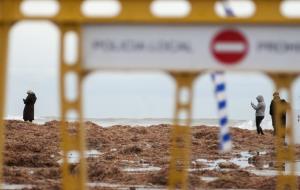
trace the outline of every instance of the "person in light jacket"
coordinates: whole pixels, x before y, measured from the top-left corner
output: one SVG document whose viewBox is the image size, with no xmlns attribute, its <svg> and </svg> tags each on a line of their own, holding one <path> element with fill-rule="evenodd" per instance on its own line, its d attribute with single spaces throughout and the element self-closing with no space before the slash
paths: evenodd
<svg viewBox="0 0 300 190">
<path fill-rule="evenodd" d="M 263 131 L 260 125 L 261 123 L 264 118 L 265 114 L 265 109 L 266 107 L 263 96 L 260 95 L 256 97 L 256 98 L 258 102 L 258 103 L 256 106 L 255 104 L 251 102 L 251 106 L 256 110 L 255 117 L 256 115 L 256 123 L 257 133 L 263 135 L 264 135 Z"/>
</svg>

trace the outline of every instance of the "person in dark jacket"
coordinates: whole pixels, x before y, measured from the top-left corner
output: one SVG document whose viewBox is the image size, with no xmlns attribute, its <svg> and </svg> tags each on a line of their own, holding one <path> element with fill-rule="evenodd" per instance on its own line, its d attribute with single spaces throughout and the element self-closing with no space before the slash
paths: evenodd
<svg viewBox="0 0 300 190">
<path fill-rule="evenodd" d="M 280 97 L 278 92 L 274 92 L 273 94 L 273 98 L 270 105 L 269 114 L 270 114 L 272 119 L 273 133 L 274 137 L 276 134 L 276 127 L 275 112 L 275 107 L 280 101 Z"/>
<path fill-rule="evenodd" d="M 286 115 L 288 104 L 285 99 L 280 99 L 279 93 L 277 92 L 276 91 L 273 95 L 273 100 L 271 101 L 270 108 L 270 114 L 272 118 L 272 125 L 274 130 L 273 135 L 276 135 L 276 123 L 277 125 L 276 117 L 275 113 L 277 105 L 278 106 L 283 106 L 284 108 L 281 114 L 280 115 L 279 126 L 285 128 L 286 126 Z"/>
<path fill-rule="evenodd" d="M 265 113 L 265 105 L 263 96 L 260 95 L 256 97 L 256 98 L 258 102 L 258 103 L 256 106 L 255 104 L 251 102 L 251 105 L 256 112 L 255 114 L 256 116 L 256 123 L 257 133 L 263 135 L 264 135 L 263 131 L 260 125 L 263 119 L 264 119 Z"/>
<path fill-rule="evenodd" d="M 287 122 L 286 116 L 289 104 L 287 104 L 289 103 L 285 101 L 287 100 L 281 99 L 280 102 L 281 105 L 284 106 L 284 110 L 281 114 L 280 120 L 281 124 L 280 122 L 280 127 L 283 127 L 284 128 L 284 132 L 282 136 L 281 135 L 282 141 L 282 142 L 285 146 L 286 145 L 285 141 L 286 131 L 285 132 L 286 128 L 286 120 Z"/>
<path fill-rule="evenodd" d="M 287 100 L 281 99 L 280 102 L 282 106 L 284 106 L 285 109 L 284 110 L 282 114 L 281 115 L 281 127 L 284 127 L 285 129 L 286 125 L 286 118 L 287 110 L 289 105 L 288 102 L 285 101 Z"/>
<path fill-rule="evenodd" d="M 23 99 L 23 101 L 25 105 L 23 113 L 23 119 L 24 121 L 28 121 L 32 122 L 34 119 L 34 105 L 37 99 L 35 93 L 33 91 L 29 90 L 28 92 L 27 90 L 27 95 L 26 99 Z"/>
</svg>

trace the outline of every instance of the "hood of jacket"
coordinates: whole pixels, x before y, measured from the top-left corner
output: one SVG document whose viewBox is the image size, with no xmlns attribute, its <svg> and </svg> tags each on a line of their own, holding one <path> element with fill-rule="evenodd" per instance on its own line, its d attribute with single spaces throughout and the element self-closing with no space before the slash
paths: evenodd
<svg viewBox="0 0 300 190">
<path fill-rule="evenodd" d="M 257 101 L 260 102 L 264 102 L 264 100 L 263 96 L 260 95 L 256 97 Z"/>
</svg>

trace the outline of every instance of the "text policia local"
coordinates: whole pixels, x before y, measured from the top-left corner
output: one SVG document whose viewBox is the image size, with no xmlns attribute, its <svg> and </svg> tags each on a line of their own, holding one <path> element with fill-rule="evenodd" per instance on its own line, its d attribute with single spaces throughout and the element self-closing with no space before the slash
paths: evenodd
<svg viewBox="0 0 300 190">
<path fill-rule="evenodd" d="M 128 39 L 119 41 L 106 39 L 105 40 L 101 40 L 95 41 L 92 45 L 94 50 L 113 53 L 119 53 L 126 52 L 124 53 L 137 52 L 149 52 L 153 53 L 157 52 L 172 53 L 190 53 L 192 52 L 192 48 L 190 43 L 189 42 L 174 40 L 170 40 L 148 41 L 144 41 L 132 39 Z"/>
<path fill-rule="evenodd" d="M 121 41 L 106 39 L 101 40 L 93 41 L 92 48 L 98 51 L 109 53 L 123 53 L 121 52 L 128 53 L 140 52 L 159 53 L 190 53 L 194 52 L 192 43 L 187 41 L 171 40 L 147 41 L 137 40 L 133 39 L 119 40 Z M 264 53 L 262 52 L 269 53 L 300 53 L 300 42 L 270 41 L 261 41 L 256 44 L 255 52 L 260 53 Z M 250 42 L 250 50 L 251 48 L 251 44 Z"/>
</svg>

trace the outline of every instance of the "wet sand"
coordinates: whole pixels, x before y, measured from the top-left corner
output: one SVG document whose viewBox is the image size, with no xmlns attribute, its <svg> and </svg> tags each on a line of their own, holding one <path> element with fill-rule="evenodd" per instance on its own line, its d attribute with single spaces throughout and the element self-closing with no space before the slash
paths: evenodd
<svg viewBox="0 0 300 190">
<path fill-rule="evenodd" d="M 171 126 L 162 124 L 147 127 L 137 126 L 124 126 L 118 125 L 104 128 L 93 123 L 86 121 L 85 126 L 87 135 L 86 140 L 87 150 L 91 150 L 87 154 L 89 189 L 118 189 L 122 188 L 129 189 L 148 187 L 155 189 L 165 189 L 167 184 L 170 137 Z M 255 131 L 235 128 L 230 128 L 233 139 L 233 149 L 231 153 L 220 154 L 218 150 L 218 127 L 196 126 L 192 128 L 192 150 L 189 177 L 190 189 L 215 189 L 219 188 L 228 189 L 275 189 L 276 176 L 262 174 L 258 171 L 276 171 L 274 139 L 270 130 L 265 130 L 265 136 L 257 135 Z M 60 150 L 59 121 L 53 121 L 40 125 L 20 121 L 10 120 L 5 122 L 6 130 L 6 139 L 4 155 L 4 178 L 6 184 L 12 184 L 31 185 L 32 189 L 60 189 L 60 182 L 61 178 L 60 169 L 62 154 Z M 76 155 L 72 154 L 69 161 L 74 163 L 74 170 L 76 170 Z M 74 130 L 77 123 L 69 123 L 70 130 Z M 300 154 L 299 145 L 297 148 L 297 158 Z M 24 190 L 30 188 L 24 186 Z"/>
</svg>

